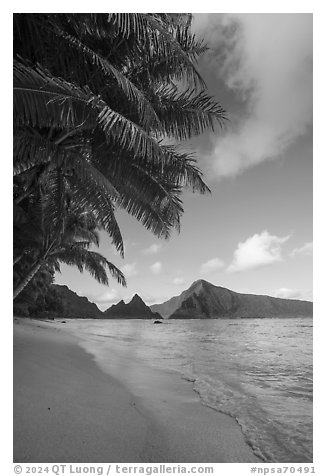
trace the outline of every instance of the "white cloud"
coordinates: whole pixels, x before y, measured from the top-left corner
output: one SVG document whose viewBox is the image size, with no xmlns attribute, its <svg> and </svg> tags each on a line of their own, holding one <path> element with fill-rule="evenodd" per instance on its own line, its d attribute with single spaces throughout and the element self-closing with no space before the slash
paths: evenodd
<svg viewBox="0 0 326 476">
<path fill-rule="evenodd" d="M 251 269 L 281 261 L 282 261 L 281 250 L 281 245 L 287 241 L 290 237 L 290 235 L 283 237 L 279 237 L 272 235 L 270 235 L 268 231 L 265 231 L 260 234 L 256 234 L 246 240 L 246 241 L 238 243 L 237 248 L 234 253 L 233 260 L 227 271 L 232 272 L 242 271 L 244 270 Z"/>
<path fill-rule="evenodd" d="M 306 242 L 302 247 L 296 248 L 291 252 L 291 256 L 294 257 L 297 255 L 310 256 L 312 256 L 313 252 L 313 242 Z"/>
<path fill-rule="evenodd" d="M 271 292 L 271 295 L 278 298 L 289 299 L 302 299 L 302 295 L 301 291 L 294 289 L 284 288 L 280 288 Z"/>
<path fill-rule="evenodd" d="M 177 277 L 173 279 L 172 283 L 176 285 L 180 285 L 185 283 L 185 279 L 181 277 Z"/>
<path fill-rule="evenodd" d="M 160 262 L 156 262 L 150 266 L 150 269 L 152 273 L 157 275 L 160 274 L 160 273 L 162 269 L 162 263 Z"/>
<path fill-rule="evenodd" d="M 215 145 L 212 153 L 213 167 L 219 177 L 235 175 L 246 169 L 264 161 L 277 158 L 300 136 L 306 132 L 312 123 L 312 15 L 295 13 L 287 14 L 195 14 L 194 30 L 205 37 L 211 49 L 207 56 L 207 64 L 214 69 L 217 78 L 223 81 L 229 89 L 236 93 L 246 109 L 240 118 L 238 112 L 231 119 L 231 126 L 223 137 L 214 138 Z"/>
<path fill-rule="evenodd" d="M 118 294 L 117 289 L 113 288 L 98 295 L 91 295 L 85 296 L 93 302 L 100 304 L 103 303 L 108 303 L 116 301 Z"/>
<path fill-rule="evenodd" d="M 170 299 L 172 295 L 168 294 L 160 295 L 147 294 L 145 291 L 143 294 L 139 293 L 145 303 L 149 306 L 151 306 L 155 304 L 160 304 Z"/>
<path fill-rule="evenodd" d="M 123 272 L 126 277 L 130 277 L 134 276 L 138 274 L 138 272 L 136 268 L 137 266 L 136 262 L 128 264 L 127 264 L 121 267 L 122 272 Z"/>
<path fill-rule="evenodd" d="M 218 258 L 214 258 L 202 264 L 200 268 L 200 272 L 203 274 L 207 274 L 216 270 L 222 269 L 224 266 L 224 262 Z"/>
<path fill-rule="evenodd" d="M 158 252 L 162 247 L 162 245 L 160 244 L 153 244 L 147 248 L 143 250 L 142 251 L 143 254 L 151 255 L 154 254 L 158 253 Z"/>
</svg>

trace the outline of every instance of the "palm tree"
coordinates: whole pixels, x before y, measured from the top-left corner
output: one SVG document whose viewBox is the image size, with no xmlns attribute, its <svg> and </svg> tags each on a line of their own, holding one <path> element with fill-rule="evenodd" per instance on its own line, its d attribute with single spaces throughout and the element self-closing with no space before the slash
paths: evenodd
<svg viewBox="0 0 326 476">
<path fill-rule="evenodd" d="M 60 271 L 60 263 L 77 266 L 81 273 L 85 269 L 102 284 L 108 284 L 107 268 L 113 277 L 117 279 L 119 283 L 125 286 L 126 282 L 124 277 L 120 270 L 99 253 L 91 250 L 91 245 L 99 246 L 98 224 L 95 215 L 81 207 L 79 203 L 75 202 L 67 183 L 63 182 L 64 209 L 58 209 L 56 203 L 56 197 L 52 190 L 54 185 L 56 189 L 55 177 L 59 173 L 55 171 L 47 175 L 47 182 L 42 184 L 42 188 L 33 197 L 33 205 L 27 200 L 27 209 L 24 210 L 24 204 L 15 206 L 14 221 L 14 254 L 16 258 L 14 262 L 14 299 L 20 294 L 40 270 L 55 271 Z"/>
<path fill-rule="evenodd" d="M 196 59 L 206 50 L 206 46 L 191 33 L 191 15 L 185 14 L 14 14 L 14 161 L 15 189 L 14 200 L 16 205 L 26 200 L 33 204 L 34 191 L 52 175 L 52 211 L 46 208 L 50 221 L 54 217 L 61 223 L 60 217 L 67 204 L 62 184 L 67 183 L 76 203 L 92 214 L 98 225 L 108 232 L 115 247 L 123 254 L 123 241 L 114 213 L 116 207 L 124 208 L 158 237 L 169 237 L 172 229 L 179 229 L 183 209 L 180 195 L 184 186 L 201 193 L 209 191 L 196 164 L 195 155 L 183 152 L 173 141 L 181 141 L 222 124 L 226 113 L 216 100 L 207 94 L 204 82 L 195 67 Z"/>
</svg>

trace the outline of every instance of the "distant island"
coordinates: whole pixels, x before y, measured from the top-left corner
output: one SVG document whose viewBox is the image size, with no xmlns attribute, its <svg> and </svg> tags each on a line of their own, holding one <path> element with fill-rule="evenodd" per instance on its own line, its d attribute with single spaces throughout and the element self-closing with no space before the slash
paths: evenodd
<svg viewBox="0 0 326 476">
<path fill-rule="evenodd" d="M 161 315 L 157 312 L 153 312 L 149 306 L 147 306 L 138 294 L 135 294 L 131 301 L 127 304 L 122 300 L 115 305 L 113 305 L 105 311 L 103 313 L 103 318 L 129 319 L 161 319 Z"/>
<path fill-rule="evenodd" d="M 151 309 L 160 313 L 164 318 L 173 319 L 206 319 L 229 318 L 259 318 L 302 317 L 312 317 L 313 313 L 313 303 L 308 301 L 304 301 L 289 299 L 284 299 L 261 295 L 246 294 L 238 293 L 222 287 L 216 286 L 204 280 L 201 279 L 194 282 L 187 290 L 163 303 L 152 305 Z"/>
<path fill-rule="evenodd" d="M 85 297 L 80 296 L 64 285 L 51 284 L 51 292 L 52 296 L 49 308 L 38 309 L 34 307 L 32 312 L 27 312 L 24 308 L 24 313 L 17 310 L 15 314 L 21 316 L 42 318 L 99 319 L 191 319 L 254 318 L 313 317 L 313 302 L 278 298 L 265 295 L 244 294 L 235 292 L 200 279 L 196 281 L 187 289 L 180 294 L 160 304 L 147 306 L 139 295 L 135 294 L 128 304 L 122 300 L 103 311 Z"/>
<path fill-rule="evenodd" d="M 122 300 L 104 311 L 100 310 L 95 303 L 89 301 L 86 297 L 80 296 L 65 285 L 51 284 L 50 289 L 51 299 L 48 305 L 39 309 L 34 306 L 28 310 L 27 306 L 16 309 L 15 314 L 23 317 L 48 318 L 86 319 L 151 319 L 155 320 L 163 318 L 159 313 L 151 310 L 144 302 L 138 294 L 135 294 L 129 303 L 126 303 Z"/>
<path fill-rule="evenodd" d="M 101 318 L 103 313 L 97 306 L 96 304 L 91 302 L 84 296 L 80 296 L 65 285 L 52 284 L 51 287 L 53 292 L 55 292 L 55 295 L 58 302 L 59 308 L 55 314 L 54 312 L 54 317 L 75 318 L 88 319 L 97 318 Z M 46 317 L 46 313 L 51 314 L 51 311 L 45 311 L 45 315 L 39 317 Z"/>
</svg>

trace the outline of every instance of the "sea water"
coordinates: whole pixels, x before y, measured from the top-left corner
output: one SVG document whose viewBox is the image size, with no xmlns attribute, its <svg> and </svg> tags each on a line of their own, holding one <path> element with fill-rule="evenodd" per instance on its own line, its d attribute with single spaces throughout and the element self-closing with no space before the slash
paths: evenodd
<svg viewBox="0 0 326 476">
<path fill-rule="evenodd" d="M 105 349 L 113 350 L 153 367 L 179 372 L 180 377 L 191 381 L 203 404 L 232 416 L 237 420 L 247 441 L 259 457 L 268 462 L 312 462 L 312 318 L 290 318 L 286 319 L 247 319 L 191 320 L 166 320 L 162 325 L 153 325 L 152 321 L 136 320 L 70 321 L 71 325 L 76 327 L 96 343 L 94 349 L 105 358 Z"/>
</svg>

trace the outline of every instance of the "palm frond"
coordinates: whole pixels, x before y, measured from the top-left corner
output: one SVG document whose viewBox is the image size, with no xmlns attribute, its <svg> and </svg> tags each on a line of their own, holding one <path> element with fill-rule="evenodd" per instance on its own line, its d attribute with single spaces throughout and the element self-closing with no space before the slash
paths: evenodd
<svg viewBox="0 0 326 476">
<path fill-rule="evenodd" d="M 52 141 L 48 140 L 46 136 L 34 133 L 27 130 L 20 130 L 14 134 L 14 146 L 13 155 L 14 159 L 13 172 L 14 176 L 21 174 L 32 168 L 41 164 L 45 164 L 51 162 L 53 166 L 61 166 L 67 153 L 66 149 Z"/>
<path fill-rule="evenodd" d="M 156 66 L 164 64 L 163 68 L 159 70 L 162 75 L 164 70 L 164 80 L 172 77 L 185 78 L 189 81 L 196 87 L 205 88 L 205 82 L 197 70 L 191 59 L 191 54 L 183 49 L 182 45 L 179 44 L 178 39 L 171 29 L 171 15 L 166 14 L 144 13 L 131 14 L 129 13 L 113 13 L 108 15 L 108 20 L 111 25 L 115 27 L 117 34 L 121 39 L 119 45 L 118 56 L 124 48 L 126 57 L 124 61 L 127 70 L 132 71 L 131 76 L 137 78 L 139 75 L 139 87 L 148 74 L 154 80 Z M 140 63 L 139 59 L 139 53 L 142 57 Z M 133 75 L 137 72 L 136 76 Z"/>
<path fill-rule="evenodd" d="M 122 115 L 113 110 L 108 106 L 101 104 L 101 110 L 98 116 L 98 121 L 103 131 L 117 143 L 124 150 L 132 152 L 136 155 L 144 155 L 151 158 L 154 161 L 158 161 L 163 158 L 161 150 L 156 140 L 145 132 L 141 127 L 126 118 Z"/>
<path fill-rule="evenodd" d="M 165 176 L 165 167 L 164 163 L 154 163 L 143 161 L 139 158 L 131 157 L 128 155 L 119 155 L 119 160 L 109 160 L 103 163 L 104 173 L 110 177 L 115 187 L 119 190 L 121 199 L 117 202 L 118 206 L 124 209 L 158 237 L 168 237 L 173 228 L 179 229 L 181 215 L 183 211 L 180 197 L 181 189 L 175 179 L 169 182 L 170 176 Z M 170 157 L 164 156 L 166 161 L 171 161 Z"/>
<path fill-rule="evenodd" d="M 198 57 L 204 54 L 208 49 L 206 44 L 203 39 L 198 39 L 195 34 L 191 33 L 191 29 L 190 24 L 187 26 L 179 23 L 174 26 L 172 23 L 172 34 L 183 50 L 187 55 L 192 62 L 197 61 Z"/>
<path fill-rule="evenodd" d="M 116 34 L 121 37 L 128 38 L 132 35 L 137 41 L 141 41 L 144 37 L 146 32 L 146 19 L 142 14 L 138 13 L 109 13 L 107 16 L 108 23 L 113 25 L 115 28 Z"/>
<path fill-rule="evenodd" d="M 168 86 L 158 88 L 153 95 L 153 103 L 156 104 L 157 111 L 167 136 L 172 137 L 178 140 L 184 140 L 188 139 L 194 135 L 199 135 L 208 130 L 214 131 L 216 125 L 222 127 L 224 123 L 227 119 L 225 110 L 218 102 L 204 91 L 197 93 L 193 90 L 187 90 L 183 92 L 178 91 L 175 87 Z"/>
<path fill-rule="evenodd" d="M 167 182 L 171 182 L 174 180 L 178 186 L 183 187 L 191 188 L 193 192 L 198 192 L 202 194 L 209 193 L 211 192 L 209 188 L 204 181 L 202 177 L 203 175 L 202 171 L 195 165 L 197 161 L 193 153 L 183 152 L 175 145 L 161 145 L 164 154 L 167 158 L 162 174 Z"/>
<path fill-rule="evenodd" d="M 43 224 L 45 231 L 45 236 L 49 235 L 49 241 L 58 241 L 63 233 L 65 228 L 65 224 L 67 212 L 66 200 L 67 194 L 67 184 L 64 177 L 60 169 L 56 168 L 48 173 L 44 179 L 46 182 L 46 197 L 44 194 Z"/>
<path fill-rule="evenodd" d="M 96 121 L 96 112 L 89 106 L 89 102 L 93 97 L 88 88 L 83 89 L 60 78 L 51 77 L 40 65 L 34 69 L 14 59 L 14 120 L 16 125 L 21 126 L 43 127 L 74 128 L 81 126 L 95 127 Z"/>
<path fill-rule="evenodd" d="M 62 243 L 69 242 L 75 242 L 82 243 L 78 240 L 83 240 L 84 243 L 93 244 L 99 247 L 99 241 L 98 224 L 95 215 L 88 210 L 81 213 L 79 210 L 79 204 L 70 204 L 69 208 L 69 212 L 67 214 L 65 222 L 65 229 L 62 235 L 61 240 Z"/>
<path fill-rule="evenodd" d="M 106 76 L 114 80 L 119 89 L 120 89 L 129 101 L 129 107 L 133 105 L 137 109 L 141 119 L 141 125 L 148 130 L 150 126 L 159 127 L 159 120 L 152 106 L 144 94 L 124 75 L 105 58 L 101 55 L 84 44 L 79 40 L 71 35 L 60 29 L 56 25 L 55 29 L 59 36 L 68 42 L 69 45 L 77 51 L 80 55 L 78 58 L 79 62 L 88 62 L 98 67 L 99 69 L 97 76 L 101 71 Z"/>
<path fill-rule="evenodd" d="M 151 27 L 159 32 L 159 35 L 152 35 L 153 43 L 153 49 L 155 52 L 155 56 L 160 57 L 160 53 L 165 57 L 170 59 L 173 56 L 179 59 L 179 64 L 181 63 L 184 70 L 187 75 L 188 79 L 193 81 L 195 85 L 197 85 L 201 88 L 206 88 L 205 82 L 190 59 L 177 40 L 159 20 L 158 16 L 154 14 L 144 14 L 146 20 Z"/>
<path fill-rule="evenodd" d="M 126 281 L 123 273 L 103 256 L 96 252 L 87 250 L 77 244 L 65 247 L 64 251 L 56 252 L 54 255 L 56 259 L 68 265 L 76 265 L 80 272 L 87 270 L 99 283 L 107 285 L 108 283 L 108 276 L 105 268 L 108 268 L 110 273 L 121 285 L 126 286 Z"/>
<path fill-rule="evenodd" d="M 98 226 L 102 227 L 108 233 L 112 240 L 114 246 L 118 250 L 122 257 L 124 256 L 124 251 L 123 240 L 119 226 L 115 217 L 114 206 L 108 194 L 99 187 L 96 186 L 96 182 L 89 182 L 86 184 L 77 177 L 71 177 L 70 182 L 71 190 L 75 199 L 78 203 L 79 209 L 85 209 L 94 214 Z"/>
<path fill-rule="evenodd" d="M 150 136 L 139 126 L 112 109 L 100 98 L 96 97 L 86 88 L 79 88 L 61 79 L 51 78 L 39 68 L 35 70 L 28 66 L 15 62 L 14 67 L 14 117 L 17 125 L 30 125 L 34 127 L 49 127 L 53 126 L 69 128 L 76 127 L 95 127 L 97 122 L 110 140 L 118 143 L 120 147 L 137 154 L 143 154 L 153 157 L 153 160 L 159 160 L 162 155 L 160 148 L 155 140 Z"/>
<path fill-rule="evenodd" d="M 119 200 L 119 193 L 113 185 L 106 176 L 101 173 L 97 168 L 93 166 L 90 159 L 86 157 L 75 154 L 71 154 L 65 166 L 65 169 L 68 173 L 70 169 L 75 177 L 82 182 L 89 184 L 92 184 L 94 189 L 100 190 L 108 197 L 113 200 Z"/>
</svg>

